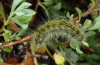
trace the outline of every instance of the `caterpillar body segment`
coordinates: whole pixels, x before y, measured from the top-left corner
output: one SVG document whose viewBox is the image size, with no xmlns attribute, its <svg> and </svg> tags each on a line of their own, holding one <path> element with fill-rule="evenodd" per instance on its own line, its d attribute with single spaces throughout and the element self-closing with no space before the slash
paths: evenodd
<svg viewBox="0 0 100 65">
<path fill-rule="evenodd" d="M 37 48 L 40 48 L 45 45 L 49 45 L 49 47 L 51 43 L 52 44 L 56 42 L 59 43 L 69 43 L 71 38 L 73 38 L 77 40 L 77 41 L 81 43 L 82 39 L 83 41 L 85 37 L 84 38 L 84 33 L 79 30 L 79 26 L 76 25 L 72 22 L 70 22 L 65 20 L 55 19 L 57 20 L 52 20 L 47 22 L 40 26 L 34 31 L 32 43 L 30 44 L 36 44 Z"/>
</svg>

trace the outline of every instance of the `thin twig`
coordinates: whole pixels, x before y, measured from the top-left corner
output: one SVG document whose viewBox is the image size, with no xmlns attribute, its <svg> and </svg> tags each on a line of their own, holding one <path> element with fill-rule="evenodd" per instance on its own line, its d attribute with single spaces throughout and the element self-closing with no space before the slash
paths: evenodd
<svg viewBox="0 0 100 65">
<path fill-rule="evenodd" d="M 37 12 L 39 6 L 40 0 L 37 0 L 37 3 L 34 10 L 35 11 Z M 32 19 L 30 23 L 30 25 L 33 23 L 36 17 L 36 14 L 35 14 Z"/>
<path fill-rule="evenodd" d="M 32 37 L 32 35 L 29 35 L 19 40 L 13 41 L 9 43 L 3 44 L 4 45 L 0 46 L 0 49 L 2 49 L 6 47 L 9 47 L 14 45 L 19 44 L 31 39 Z"/>
<path fill-rule="evenodd" d="M 100 11 L 100 7 L 93 10 L 93 9 L 87 11 L 82 14 L 82 17 L 85 17 L 90 14 L 97 11 Z M 78 19 L 79 17 L 78 16 L 74 18 L 73 21 L 79 20 Z"/>
<path fill-rule="evenodd" d="M 95 9 L 96 5 L 100 3 L 100 0 L 97 0 L 90 9 L 83 13 L 82 16 L 83 17 L 85 17 L 90 14 L 94 12 L 96 11 L 94 10 L 99 11 L 100 8 Z M 79 17 L 78 16 L 74 18 L 73 21 L 79 20 L 78 19 Z"/>
<path fill-rule="evenodd" d="M 37 11 L 40 1 L 41 0 L 37 0 L 37 5 L 36 3 L 35 11 Z"/>
</svg>

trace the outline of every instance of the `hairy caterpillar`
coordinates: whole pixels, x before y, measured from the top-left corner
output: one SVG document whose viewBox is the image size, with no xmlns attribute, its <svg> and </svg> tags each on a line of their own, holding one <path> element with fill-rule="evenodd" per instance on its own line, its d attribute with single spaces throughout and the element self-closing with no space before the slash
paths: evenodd
<svg viewBox="0 0 100 65">
<path fill-rule="evenodd" d="M 49 45 L 49 47 L 51 43 L 52 44 L 56 42 L 59 43 L 66 43 L 70 42 L 70 39 L 73 38 L 77 40 L 78 42 L 82 42 L 83 39 L 84 41 L 85 36 L 84 38 L 84 33 L 79 30 L 79 26 L 74 24 L 73 22 L 68 21 L 64 19 L 53 19 L 55 20 L 51 20 L 38 27 L 34 32 L 33 37 L 32 43 L 31 44 L 31 49 L 34 49 L 32 46 L 34 45 L 35 49 L 37 48 L 40 48 L 44 46 L 45 45 Z"/>
</svg>

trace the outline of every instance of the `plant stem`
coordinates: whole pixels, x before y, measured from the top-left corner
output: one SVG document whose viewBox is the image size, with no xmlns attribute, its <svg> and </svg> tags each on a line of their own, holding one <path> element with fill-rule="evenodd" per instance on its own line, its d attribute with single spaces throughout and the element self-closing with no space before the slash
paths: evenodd
<svg viewBox="0 0 100 65">
<path fill-rule="evenodd" d="M 44 47 L 46 51 L 52 59 L 54 59 L 50 52 L 48 50 L 46 46 L 44 46 Z"/>
<path fill-rule="evenodd" d="M 34 61 L 35 65 L 39 65 L 37 61 L 36 57 L 34 57 Z"/>
<path fill-rule="evenodd" d="M 14 15 L 14 14 L 15 13 L 11 12 L 9 17 L 8 18 L 4 23 L 4 27 L 10 23 L 11 19 Z"/>
</svg>

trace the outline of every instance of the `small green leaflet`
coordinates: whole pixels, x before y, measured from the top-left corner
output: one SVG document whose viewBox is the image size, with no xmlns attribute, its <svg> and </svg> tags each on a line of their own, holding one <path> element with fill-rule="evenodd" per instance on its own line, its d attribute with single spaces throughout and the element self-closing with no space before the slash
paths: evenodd
<svg viewBox="0 0 100 65">
<path fill-rule="evenodd" d="M 13 17 L 12 20 L 24 29 L 28 28 L 29 23 L 32 17 L 33 16 L 27 16 L 29 17 L 25 16 L 21 17 L 23 16 L 15 16 L 17 17 Z"/>
<path fill-rule="evenodd" d="M 49 0 L 43 0 L 46 2 L 41 3 L 48 7 L 52 5 L 54 2 L 55 1 Z"/>
<path fill-rule="evenodd" d="M 2 34 L 2 35 L 4 38 L 5 42 L 9 42 L 10 41 L 8 37 L 9 37 L 9 34 L 5 33 Z"/>
<path fill-rule="evenodd" d="M 2 45 L 1 41 L 0 44 L 1 45 Z"/>
<path fill-rule="evenodd" d="M 27 28 L 29 23 L 32 18 L 32 17 L 36 12 L 30 9 L 26 9 L 30 6 L 31 6 L 31 4 L 26 2 L 24 2 L 13 12 L 16 14 L 12 19 L 13 21 L 19 25 L 24 29 L 26 29 Z"/>
<path fill-rule="evenodd" d="M 94 25 L 90 27 L 89 30 L 91 30 L 100 29 L 100 16 L 98 16 L 95 20 L 93 24 Z"/>
<path fill-rule="evenodd" d="M 26 29 L 28 26 L 28 24 L 23 24 L 19 22 L 19 20 L 14 17 L 12 19 L 13 21 L 24 29 Z"/>
<path fill-rule="evenodd" d="M 89 0 L 93 3 L 95 3 L 97 1 L 95 0 Z"/>
<path fill-rule="evenodd" d="M 79 44 L 76 48 L 76 51 L 79 53 L 83 53 L 80 49 Z"/>
<path fill-rule="evenodd" d="M 80 43 L 76 40 L 72 38 L 70 42 L 70 44 L 71 48 L 76 49 L 76 48 L 79 44 Z"/>
<path fill-rule="evenodd" d="M 82 44 L 86 46 L 87 47 L 89 47 L 88 43 L 84 41 L 82 41 Z"/>
<path fill-rule="evenodd" d="M 54 7 L 53 5 L 54 8 L 59 10 L 60 8 L 61 10 L 61 2 L 57 3 Z"/>
<path fill-rule="evenodd" d="M 67 12 L 66 15 L 69 19 L 70 16 L 70 12 Z"/>
<path fill-rule="evenodd" d="M 19 2 L 15 3 L 16 5 L 14 6 L 17 6 L 17 3 L 18 5 L 21 1 L 21 4 L 16 8 L 17 9 L 12 12 L 17 15 L 15 15 L 15 16 L 11 18 L 12 20 L 24 29 L 26 29 L 27 28 L 29 23 L 32 18 L 32 17 L 36 12 L 30 9 L 27 8 L 29 7 L 33 4 L 31 4 L 27 2 L 23 2 L 20 0 L 17 1 Z M 17 0 L 13 0 L 15 1 Z"/>
<path fill-rule="evenodd" d="M 73 19 L 74 15 L 75 14 L 71 14 L 69 18 L 71 21 Z"/>
<path fill-rule="evenodd" d="M 80 28 L 84 31 L 87 31 L 90 26 L 92 25 L 92 21 L 88 19 L 86 19 L 82 28 Z"/>
<path fill-rule="evenodd" d="M 5 52 L 11 52 L 13 48 L 14 47 L 7 47 L 3 49 Z"/>
<path fill-rule="evenodd" d="M 17 11 L 25 9 L 31 6 L 33 4 L 31 4 L 27 2 L 25 2 L 21 3 L 21 5 L 15 10 Z"/>
<path fill-rule="evenodd" d="M 18 34 L 18 36 L 25 36 L 32 32 L 33 31 L 29 28 L 25 29 L 21 29 L 21 30 Z"/>
<path fill-rule="evenodd" d="M 16 8 L 22 1 L 23 0 L 14 0 L 12 5 L 11 12 L 13 12 Z"/>
<path fill-rule="evenodd" d="M 0 12 L 1 16 L 5 19 L 5 15 L 1 2 L 0 4 Z"/>
<path fill-rule="evenodd" d="M 79 20 L 81 20 L 82 12 L 77 6 L 76 8 L 75 8 L 79 16 Z"/>
<path fill-rule="evenodd" d="M 0 55 L 0 63 L 3 63 L 3 60 Z"/>
<path fill-rule="evenodd" d="M 79 42 L 76 40 L 72 38 L 70 41 L 70 44 L 71 48 L 76 49 L 76 50 L 78 53 L 82 53 L 82 52 L 79 47 L 80 42 Z"/>
<path fill-rule="evenodd" d="M 4 33 L 2 33 L 2 35 L 4 38 L 5 42 L 9 42 L 11 39 L 11 31 L 6 29 L 4 29 Z"/>
<path fill-rule="evenodd" d="M 96 34 L 96 32 L 94 31 L 89 31 L 85 33 L 85 37 L 88 37 Z"/>
<path fill-rule="evenodd" d="M 22 16 L 20 17 L 25 16 L 31 16 L 35 14 L 36 14 L 36 12 L 30 9 L 24 9 L 16 11 L 15 10 L 15 14 L 18 16 Z"/>
</svg>

